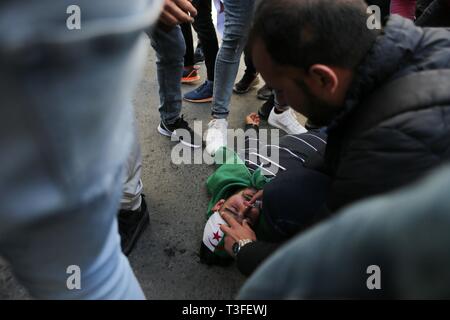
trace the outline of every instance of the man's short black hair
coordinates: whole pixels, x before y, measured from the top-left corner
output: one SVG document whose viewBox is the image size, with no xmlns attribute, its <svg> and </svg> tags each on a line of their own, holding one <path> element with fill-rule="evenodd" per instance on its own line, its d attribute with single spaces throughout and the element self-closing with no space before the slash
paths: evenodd
<svg viewBox="0 0 450 320">
<path fill-rule="evenodd" d="M 278 64 L 298 67 L 306 70 L 314 64 L 321 64 L 354 69 L 368 52 L 376 38 L 378 31 L 368 29 L 367 24 L 368 19 L 367 4 L 362 0 L 262 0 L 256 11 L 255 18 L 250 35 L 250 45 L 258 38 L 263 41 L 272 59 Z"/>
</svg>

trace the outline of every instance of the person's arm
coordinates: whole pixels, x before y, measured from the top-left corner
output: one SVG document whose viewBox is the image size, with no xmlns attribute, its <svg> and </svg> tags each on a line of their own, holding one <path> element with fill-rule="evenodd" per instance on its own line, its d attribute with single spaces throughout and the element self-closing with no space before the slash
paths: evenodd
<svg viewBox="0 0 450 320">
<path fill-rule="evenodd" d="M 244 275 L 248 276 L 268 257 L 282 244 L 280 243 L 272 243 L 257 241 L 256 236 L 254 232 L 245 219 L 242 225 L 237 222 L 231 215 L 225 213 L 221 216 L 229 225 L 222 225 L 221 230 L 226 234 L 225 241 L 225 250 L 236 259 L 238 268 Z M 242 240 L 250 240 L 251 242 L 241 247 L 237 255 L 233 251 L 233 245 Z"/>
</svg>

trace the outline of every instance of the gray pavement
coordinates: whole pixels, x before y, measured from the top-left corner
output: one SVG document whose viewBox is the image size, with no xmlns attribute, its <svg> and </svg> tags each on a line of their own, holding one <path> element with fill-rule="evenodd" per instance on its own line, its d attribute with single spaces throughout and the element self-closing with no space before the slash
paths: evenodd
<svg viewBox="0 0 450 320">
<path fill-rule="evenodd" d="M 150 49 L 144 77 L 140 84 L 134 101 L 143 157 L 143 174 L 144 190 L 149 205 L 151 225 L 143 235 L 130 257 L 130 261 L 148 299 L 230 299 L 234 297 L 245 279 L 239 273 L 234 265 L 229 267 L 209 267 L 199 263 L 198 252 L 202 235 L 208 198 L 205 186 L 206 177 L 213 172 L 214 167 L 206 165 L 183 165 L 177 166 L 171 163 L 171 149 L 176 144 L 156 131 L 159 121 L 158 105 L 159 101 L 154 51 Z M 243 96 L 233 96 L 229 126 L 233 128 L 243 127 L 243 121 L 246 114 L 256 110 L 263 103 L 256 99 L 256 89 Z M 29 298 L 26 292 L 14 279 L 5 263 L 0 262 L 0 299 L 25 299 Z M 195 120 L 202 120 L 205 128 L 210 116 L 210 104 L 197 104 L 185 103 L 183 110 L 186 119 L 191 123 Z M 205 77 L 205 66 L 201 64 L 202 82 Z M 195 86 L 183 85 L 183 92 L 190 90 Z M 242 62 L 238 78 L 243 72 L 244 67 Z"/>
</svg>

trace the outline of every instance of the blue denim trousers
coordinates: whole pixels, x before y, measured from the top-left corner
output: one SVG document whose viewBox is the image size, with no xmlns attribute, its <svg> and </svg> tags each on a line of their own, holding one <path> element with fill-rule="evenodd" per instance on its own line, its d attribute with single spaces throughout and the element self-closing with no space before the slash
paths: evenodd
<svg viewBox="0 0 450 320">
<path fill-rule="evenodd" d="M 26 1 L 7 1 L 0 6 L 0 92 L 2 98 L 0 124 L 0 254 L 10 265 L 16 277 L 34 297 L 42 299 L 143 299 L 144 295 L 126 257 L 121 252 L 117 223 L 117 213 L 122 192 L 123 166 L 128 154 L 133 131 L 132 125 L 133 113 L 131 102 L 146 56 L 144 31 L 157 19 L 161 1 L 143 0 L 100 0 L 96 1 L 56 0 Z M 68 30 L 66 24 L 67 6 L 77 4 L 81 10 L 81 30 Z"/>
<path fill-rule="evenodd" d="M 182 32 L 180 26 L 177 26 L 169 31 L 165 31 L 159 28 L 148 34 L 151 40 L 152 46 L 156 52 L 157 62 L 157 77 L 159 88 L 160 105 L 159 109 L 161 120 L 168 124 L 173 124 L 179 118 L 182 107 L 181 79 L 183 74 L 184 58 L 186 47 Z"/>
<path fill-rule="evenodd" d="M 229 108 L 232 91 L 233 86 L 238 72 L 241 55 L 245 47 L 253 17 L 255 0 L 224 0 L 225 20 L 224 32 L 221 46 L 216 59 L 212 109 L 212 116 L 215 118 L 227 118 L 229 112 Z"/>
</svg>

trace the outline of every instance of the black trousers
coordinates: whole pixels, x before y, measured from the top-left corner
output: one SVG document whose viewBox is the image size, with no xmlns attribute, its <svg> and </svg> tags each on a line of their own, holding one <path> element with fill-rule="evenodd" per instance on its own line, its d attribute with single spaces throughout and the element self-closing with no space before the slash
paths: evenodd
<svg viewBox="0 0 450 320">
<path fill-rule="evenodd" d="M 247 45 L 245 49 L 244 50 L 244 60 L 246 67 L 245 73 L 250 74 L 256 74 L 257 72 L 257 71 L 253 63 L 249 46 Z"/>
<path fill-rule="evenodd" d="M 193 41 L 192 28 L 190 23 L 184 23 L 180 25 L 182 31 L 186 46 L 186 50 L 184 58 L 184 66 L 186 67 L 193 66 L 194 64 L 194 45 Z"/>
<path fill-rule="evenodd" d="M 217 37 L 215 28 L 213 22 L 211 12 L 211 0 L 195 0 L 192 2 L 197 11 L 197 15 L 193 24 L 194 29 L 198 35 L 199 40 L 202 46 L 203 51 L 205 58 L 205 64 L 207 71 L 207 77 L 209 81 L 214 81 L 214 73 L 216 58 L 219 49 Z"/>
</svg>

